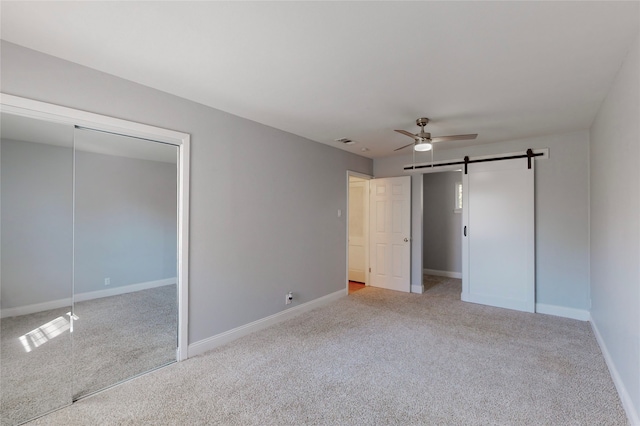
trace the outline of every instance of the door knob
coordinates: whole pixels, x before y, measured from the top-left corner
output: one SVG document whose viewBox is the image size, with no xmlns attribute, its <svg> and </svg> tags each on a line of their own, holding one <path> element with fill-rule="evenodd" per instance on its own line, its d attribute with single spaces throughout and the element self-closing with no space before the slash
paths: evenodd
<svg viewBox="0 0 640 426">
<path fill-rule="evenodd" d="M 404 238 L 404 242 L 408 242 L 409 241 L 408 238 Z"/>
</svg>

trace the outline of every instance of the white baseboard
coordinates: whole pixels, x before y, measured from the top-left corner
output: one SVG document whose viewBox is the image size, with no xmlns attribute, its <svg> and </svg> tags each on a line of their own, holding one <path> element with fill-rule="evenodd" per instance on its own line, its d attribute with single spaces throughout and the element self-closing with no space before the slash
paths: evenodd
<svg viewBox="0 0 640 426">
<path fill-rule="evenodd" d="M 254 332 L 258 331 L 324 305 L 328 304 L 346 296 L 347 292 L 343 289 L 330 294 L 302 304 L 244 325 L 193 343 L 188 346 L 188 358 L 199 355 Z"/>
<path fill-rule="evenodd" d="M 517 300 L 495 296 L 490 296 L 482 294 L 476 294 L 462 291 L 461 295 L 461 299 L 463 302 L 467 302 L 496 307 L 500 308 L 509 309 L 525 312 L 533 312 L 535 308 L 533 304 L 527 301 Z"/>
<path fill-rule="evenodd" d="M 72 298 L 64 298 L 66 299 L 61 299 L 23 306 L 2 309 L 1 311 L 0 318 L 4 318 L 24 315 L 65 307 L 70 307 L 72 302 Z"/>
<path fill-rule="evenodd" d="M 573 319 L 584 321 L 589 321 L 590 318 L 590 314 L 588 310 L 577 309 L 575 308 L 570 308 L 561 306 L 536 303 L 535 307 L 536 313 L 540 313 Z"/>
<path fill-rule="evenodd" d="M 420 284 L 421 285 L 411 285 L 410 290 L 411 293 L 421 294 L 424 293 L 424 285 Z"/>
<path fill-rule="evenodd" d="M 177 280 L 175 277 L 165 279 L 140 283 L 101 290 L 76 294 L 74 297 L 75 302 L 79 302 L 128 293 L 159 287 L 172 284 L 176 284 Z M 70 307 L 72 302 L 72 298 L 66 298 L 40 303 L 4 309 L 1 310 L 0 318 L 4 318 L 30 314 L 43 311 L 65 307 Z"/>
<path fill-rule="evenodd" d="M 625 385 L 622 381 L 614 362 L 599 331 L 595 322 L 590 318 L 591 326 L 602 353 L 622 403 L 624 409 L 627 415 L 630 425 L 636 426 L 640 425 L 640 414 L 638 410 L 634 405 Z"/>
<path fill-rule="evenodd" d="M 169 278 L 153 281 L 146 282 L 111 288 L 103 290 L 81 293 L 75 295 L 73 299 L 77 302 L 112 296 L 135 292 L 177 283 L 176 277 Z"/>
<path fill-rule="evenodd" d="M 462 277 L 462 272 L 444 271 L 429 269 L 425 269 L 427 268 L 423 269 L 423 273 L 429 275 L 439 276 L 453 278 L 461 279 Z"/>
</svg>

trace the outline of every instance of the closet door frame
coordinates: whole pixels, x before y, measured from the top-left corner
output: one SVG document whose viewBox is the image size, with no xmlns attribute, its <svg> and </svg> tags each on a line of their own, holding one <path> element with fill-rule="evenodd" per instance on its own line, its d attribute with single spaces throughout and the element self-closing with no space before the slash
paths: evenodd
<svg viewBox="0 0 640 426">
<path fill-rule="evenodd" d="M 176 359 L 182 361 L 188 358 L 188 286 L 189 184 L 190 135 L 184 133 L 102 115 L 6 94 L 0 92 L 0 110 L 7 113 L 53 122 L 83 127 L 140 138 L 148 139 L 177 146 L 179 151 L 177 189 L 178 187 L 178 260 L 177 268 L 178 286 L 178 337 Z"/>
</svg>

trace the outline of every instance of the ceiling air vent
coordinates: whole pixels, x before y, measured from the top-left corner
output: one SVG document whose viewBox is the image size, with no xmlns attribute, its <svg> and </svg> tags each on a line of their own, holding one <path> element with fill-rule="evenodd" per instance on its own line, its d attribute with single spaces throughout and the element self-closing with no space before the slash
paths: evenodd
<svg viewBox="0 0 640 426">
<path fill-rule="evenodd" d="M 355 141 L 352 140 L 347 138 L 338 138 L 340 139 L 335 139 L 336 142 L 338 142 L 342 143 L 346 145 L 351 145 L 355 144 Z"/>
</svg>

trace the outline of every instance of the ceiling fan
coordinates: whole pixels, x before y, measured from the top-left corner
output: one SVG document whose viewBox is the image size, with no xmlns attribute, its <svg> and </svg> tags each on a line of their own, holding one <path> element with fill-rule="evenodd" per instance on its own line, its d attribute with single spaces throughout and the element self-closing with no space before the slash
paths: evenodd
<svg viewBox="0 0 640 426">
<path fill-rule="evenodd" d="M 412 143 L 393 150 L 398 151 L 414 144 L 414 151 L 430 151 L 433 147 L 433 143 L 446 141 L 459 140 L 470 140 L 474 139 L 479 135 L 475 134 L 453 135 L 449 136 L 431 137 L 430 133 L 424 131 L 424 128 L 428 123 L 430 119 L 424 117 L 416 119 L 416 124 L 421 127 L 420 133 L 414 134 L 404 130 L 394 130 L 416 140 Z"/>
</svg>

